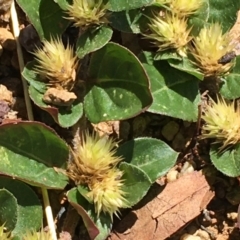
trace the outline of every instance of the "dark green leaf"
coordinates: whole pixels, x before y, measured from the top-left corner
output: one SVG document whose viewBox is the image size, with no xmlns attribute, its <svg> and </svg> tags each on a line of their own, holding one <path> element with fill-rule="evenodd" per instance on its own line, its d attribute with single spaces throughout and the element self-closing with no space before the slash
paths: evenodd
<svg viewBox="0 0 240 240">
<path fill-rule="evenodd" d="M 120 146 L 117 151 L 117 155 L 122 156 L 125 160 L 127 162 L 138 167 L 145 173 L 146 173 L 151 180 L 152 183 L 156 181 L 157 178 L 166 174 L 169 169 L 175 164 L 178 156 L 178 153 L 171 149 L 167 144 L 162 141 L 156 139 L 148 138 L 137 138 L 139 139 L 132 140 L 125 143 Z"/>
<path fill-rule="evenodd" d="M 8 231 L 12 231 L 15 227 L 17 223 L 17 212 L 18 208 L 17 204 L 17 200 L 12 193 L 5 189 L 0 189 L 0 225 L 2 225 L 4 224 Z"/>
<path fill-rule="evenodd" d="M 43 39 L 50 39 L 51 36 L 61 35 L 65 30 L 69 24 L 69 22 L 66 18 L 65 19 L 66 15 L 63 10 L 59 7 L 59 5 L 52 0 L 36 0 L 32 1 L 24 0 L 17 0 L 17 1 L 19 5 L 23 10 L 26 14 L 38 33 L 40 38 Z"/>
<path fill-rule="evenodd" d="M 56 171 L 59 167 L 65 169 L 69 151 L 66 143 L 55 134 L 55 132 L 43 124 L 35 122 L 18 122 L 14 123 L 9 123 L 0 126 L 0 156 L 2 156 L 0 163 L 0 173 L 19 179 L 33 185 L 60 189 L 64 188 L 68 181 L 67 176 L 60 171 L 62 170 Z"/>
<path fill-rule="evenodd" d="M 140 33 L 140 20 L 142 17 L 143 16 L 141 10 L 137 9 L 132 9 L 134 10 L 127 11 L 115 12 L 110 15 L 110 19 L 109 20 L 111 24 L 112 27 L 122 32 L 135 33 Z"/>
<path fill-rule="evenodd" d="M 14 228 L 11 228 L 12 234 L 17 236 L 22 235 L 31 230 L 37 231 L 41 227 L 42 223 L 42 207 L 40 202 L 37 196 L 33 190 L 27 185 L 19 181 L 10 179 L 5 177 L 0 177 L 0 189 L 5 189 L 12 193 L 15 198 L 17 202 L 17 211 L 12 213 L 9 220 L 15 219 L 17 213 L 17 221 Z M 14 207 L 15 203 L 10 209 Z M 3 205 L 0 203 L 1 207 Z"/>
<path fill-rule="evenodd" d="M 215 143 L 211 148 L 210 153 L 210 157 L 212 162 L 217 169 L 224 174 L 231 177 L 235 177 L 240 176 L 240 144 L 236 145 L 233 149 L 228 150 L 222 153 L 219 153 L 219 145 L 215 145 Z"/>
<path fill-rule="evenodd" d="M 228 74 L 222 78 L 222 85 L 220 91 L 221 94 L 224 98 L 231 99 L 239 98 L 240 96 L 240 90 L 239 86 L 240 82 L 240 57 L 239 55 L 236 59 L 236 64 L 232 71 Z"/>
<path fill-rule="evenodd" d="M 168 59 L 168 61 L 169 65 L 179 70 L 187 73 L 194 76 L 200 80 L 203 80 L 204 76 L 205 75 L 198 71 L 198 70 L 191 61 L 187 58 L 182 58 L 181 61 L 173 59 Z"/>
<path fill-rule="evenodd" d="M 122 162 L 119 167 L 124 173 L 122 177 L 124 181 L 124 186 L 123 184 L 122 190 L 126 193 L 125 197 L 131 207 L 137 203 L 145 196 L 151 185 L 151 180 L 146 173 L 139 168 L 131 164 L 124 162 Z"/>
<path fill-rule="evenodd" d="M 209 16 L 208 21 L 209 23 L 213 23 L 217 22 L 221 23 L 224 32 L 225 32 L 231 29 L 231 28 L 234 24 L 236 22 L 237 16 L 237 12 L 240 8 L 240 1 L 232 0 L 227 0 L 229 1 L 223 0 L 209 0 Z"/>
<path fill-rule="evenodd" d="M 186 73 L 170 67 L 168 63 L 164 61 L 160 61 L 149 63 L 151 58 L 147 57 L 141 57 L 141 59 L 148 59 L 148 63 L 144 63 L 143 65 L 149 76 L 151 83 L 151 90 L 153 97 L 153 103 L 148 110 L 150 112 L 169 116 L 182 119 L 188 121 L 196 121 L 198 116 L 198 106 L 200 102 L 200 96 L 198 88 L 199 80 L 195 77 Z M 150 53 L 144 53 L 148 55 Z"/>
<path fill-rule="evenodd" d="M 98 240 L 105 240 L 106 238 L 109 234 L 112 226 L 112 222 L 110 217 L 111 216 L 103 214 L 102 212 L 98 218 L 94 210 L 94 205 L 90 204 L 79 192 L 76 188 L 72 188 L 67 194 L 68 200 L 72 206 L 76 209 L 83 219 L 85 225 L 91 238 L 91 239 Z"/>
<path fill-rule="evenodd" d="M 89 84 L 89 89 L 84 101 L 84 109 L 89 120 L 94 123 L 110 120 L 117 120 L 129 118 L 138 114 L 146 109 L 151 104 L 152 99 L 149 87 L 149 81 L 145 72 L 141 64 L 134 54 L 127 49 L 114 43 L 108 43 L 107 45 L 92 55 L 89 70 L 89 82 L 93 84 L 91 87 Z"/>
<path fill-rule="evenodd" d="M 84 56 L 101 48 L 109 42 L 112 36 L 113 31 L 112 30 L 112 29 L 106 26 L 102 26 L 102 27 L 95 29 L 89 28 L 91 29 L 86 30 L 79 38 L 77 42 L 76 47 L 77 48 L 76 52 L 79 58 L 83 58 Z"/>
<path fill-rule="evenodd" d="M 108 2 L 109 6 L 108 9 L 114 12 L 122 11 L 127 10 L 135 9 L 137 8 L 141 8 L 145 6 L 151 5 L 154 1 L 155 0 L 133 0 L 135 1 L 124 0 L 118 1 L 120 0 L 109 0 Z"/>
</svg>

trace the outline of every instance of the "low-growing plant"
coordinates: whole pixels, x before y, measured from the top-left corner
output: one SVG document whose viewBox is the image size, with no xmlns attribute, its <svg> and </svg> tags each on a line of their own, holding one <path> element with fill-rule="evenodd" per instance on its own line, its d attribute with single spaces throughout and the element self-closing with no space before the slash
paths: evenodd
<svg viewBox="0 0 240 240">
<path fill-rule="evenodd" d="M 234 102 L 227 105 L 224 99 L 232 100 L 240 97 L 240 69 L 240 58 L 233 53 L 235 48 L 229 29 L 233 26 L 240 3 L 236 1 L 192 0 L 140 0 L 136 1 L 120 0 L 93 0 L 89 1 L 79 0 L 42 0 L 27 2 L 23 0 L 16 1 L 36 30 L 43 44 L 32 52 L 33 60 L 25 65 L 22 74 L 29 84 L 28 93 L 34 104 L 51 116 L 55 123 L 73 132 L 74 140 L 66 142 L 50 126 L 49 122 L 25 121 L 4 124 L 0 126 L 0 171 L 2 175 L 0 182 L 0 222 L 12 236 L 23 240 L 26 232 L 35 232 L 41 228 L 43 216 L 39 197 L 33 189 L 37 187 L 52 190 L 65 190 L 67 200 L 81 216 L 91 239 L 104 240 L 110 234 L 114 214 L 121 218 L 121 208 L 131 208 L 143 198 L 155 180 L 166 174 L 176 162 L 178 153 L 161 140 L 145 137 L 136 138 L 121 143 L 105 136 L 100 136 L 96 133 L 90 134 L 87 128 L 87 121 L 93 124 L 108 121 L 119 121 L 132 118 L 144 112 L 148 112 L 192 122 L 198 121 L 198 107 L 201 103 L 201 93 L 208 90 L 210 96 L 220 95 L 219 100 L 206 107 L 202 118 L 205 122 L 202 138 L 214 138 L 210 153 L 212 163 L 220 171 L 229 176 L 240 176 L 239 144 L 238 127 L 239 107 L 235 108 Z M 122 35 L 128 33 L 136 37 L 135 46 L 116 40 L 114 33 Z M 78 31 L 74 39 L 63 40 L 68 28 Z"/>
</svg>

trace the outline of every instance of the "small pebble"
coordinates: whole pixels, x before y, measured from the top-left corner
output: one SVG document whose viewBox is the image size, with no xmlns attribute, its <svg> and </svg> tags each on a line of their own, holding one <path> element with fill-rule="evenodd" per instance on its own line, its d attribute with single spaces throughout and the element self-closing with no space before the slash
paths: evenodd
<svg viewBox="0 0 240 240">
<path fill-rule="evenodd" d="M 168 141 L 172 141 L 174 137 L 177 133 L 179 130 L 179 124 L 175 123 L 177 122 L 171 121 L 169 122 L 163 127 L 162 132 L 161 132 L 164 138 Z"/>
<path fill-rule="evenodd" d="M 166 179 L 167 177 L 167 182 L 171 182 L 175 181 L 178 177 L 178 173 L 179 174 L 177 170 L 173 169 L 171 169 L 167 174 Z"/>
<path fill-rule="evenodd" d="M 11 51 L 15 50 L 16 48 L 16 42 L 12 33 L 5 28 L 0 28 L 0 43 L 4 49 Z"/>
<path fill-rule="evenodd" d="M 201 238 L 200 237 L 188 234 L 184 234 L 180 239 L 181 240 L 201 240 Z"/>
</svg>

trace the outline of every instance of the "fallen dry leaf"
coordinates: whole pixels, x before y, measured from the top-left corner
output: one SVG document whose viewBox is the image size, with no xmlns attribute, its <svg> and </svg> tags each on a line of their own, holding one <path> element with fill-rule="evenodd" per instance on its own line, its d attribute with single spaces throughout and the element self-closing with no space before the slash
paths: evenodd
<svg viewBox="0 0 240 240">
<path fill-rule="evenodd" d="M 66 90 L 61 90 L 54 88 L 49 88 L 45 93 L 43 97 L 43 101 L 48 104 L 52 104 L 58 106 L 70 106 L 77 98 L 77 97 L 73 92 L 69 92 Z"/>
<path fill-rule="evenodd" d="M 0 84 L 0 100 L 3 101 L 7 102 L 10 106 L 11 105 L 13 104 L 13 99 L 12 92 L 7 89 L 6 86 Z"/>
<path fill-rule="evenodd" d="M 134 239 L 143 240 L 163 240 L 170 236 L 187 223 L 199 215 L 202 209 L 205 208 L 214 195 L 210 190 L 210 187 L 203 174 L 197 171 L 185 175 L 173 182 L 167 184 L 163 191 L 155 198 L 142 207 L 129 213 L 126 217 L 124 217 L 116 227 L 108 240 L 136 240 Z"/>
</svg>

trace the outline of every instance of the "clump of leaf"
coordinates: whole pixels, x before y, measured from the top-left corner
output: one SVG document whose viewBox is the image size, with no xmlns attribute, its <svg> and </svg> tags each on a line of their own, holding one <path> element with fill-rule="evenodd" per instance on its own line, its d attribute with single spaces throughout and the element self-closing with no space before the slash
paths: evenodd
<svg viewBox="0 0 240 240">
<path fill-rule="evenodd" d="M 150 22 L 149 27 L 150 33 L 146 34 L 144 34 L 145 38 L 149 39 L 158 49 L 158 51 L 162 51 L 168 49 L 175 49 L 180 53 L 184 52 L 184 48 L 191 39 L 189 35 L 191 29 L 188 28 L 187 21 L 185 18 L 179 18 L 178 16 L 168 13 L 167 13 L 163 16 L 159 15 L 161 14 L 154 13 L 152 17 L 148 19 L 151 21 Z"/>
<path fill-rule="evenodd" d="M 206 106 L 205 115 L 201 117 L 205 122 L 202 128 L 202 134 L 201 138 L 208 138 L 215 139 L 215 143 L 221 143 L 220 151 L 229 147 L 230 146 L 240 142 L 240 110 L 239 106 L 235 107 L 235 102 L 227 103 L 223 98 L 219 99 L 219 97 L 215 103 L 212 99 L 212 104 Z"/>
<path fill-rule="evenodd" d="M 78 63 L 77 58 L 74 54 L 73 48 L 69 44 L 65 47 L 63 43 L 59 38 L 55 39 L 51 39 L 50 41 L 44 40 L 43 43 L 43 48 L 38 48 L 34 54 L 36 58 L 37 64 L 35 71 L 39 74 L 43 81 L 45 81 L 48 87 L 54 88 L 62 90 L 66 90 L 70 91 L 73 87 L 75 82 L 76 76 L 76 68 Z"/>
<path fill-rule="evenodd" d="M 102 211 L 109 214 L 111 217 L 118 212 L 119 208 L 127 207 L 127 202 L 124 197 L 125 193 L 121 190 L 123 183 L 120 177 L 124 174 L 115 166 L 122 160 L 122 158 L 115 156 L 116 150 L 116 142 L 110 138 L 110 140 L 104 136 L 100 137 L 99 135 L 86 133 L 82 138 L 82 144 L 79 145 L 73 153 L 73 160 L 69 163 L 68 172 L 69 177 L 78 185 L 84 185 L 88 187 L 89 191 L 87 195 L 90 201 L 94 203 L 96 213 L 99 215 Z"/>
<path fill-rule="evenodd" d="M 12 238 L 11 236 L 10 238 L 10 233 L 6 232 L 5 230 L 4 223 L 1 227 L 0 225 L 0 239 L 3 240 L 11 240 Z"/>
<path fill-rule="evenodd" d="M 75 27 L 87 28 L 90 26 L 98 25 L 102 25 L 103 24 L 108 23 L 107 16 L 108 18 L 106 3 L 105 5 L 104 0 L 87 0 L 89 1 L 83 0 L 73 0 L 73 1 L 72 5 L 69 5 L 67 11 L 68 15 L 70 16 L 67 18 L 74 22 Z"/>
<path fill-rule="evenodd" d="M 206 26 L 200 30 L 200 32 L 198 36 L 194 38 L 193 42 L 194 48 L 191 48 L 193 57 L 195 58 L 196 65 L 201 69 L 205 76 L 216 76 L 224 74 L 230 70 L 233 66 L 234 62 L 233 61 L 223 64 L 218 61 L 227 54 L 233 51 L 234 47 L 231 41 L 230 36 L 228 32 L 223 35 L 221 27 L 219 23 L 215 23 L 208 26 Z"/>
</svg>

